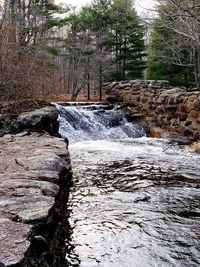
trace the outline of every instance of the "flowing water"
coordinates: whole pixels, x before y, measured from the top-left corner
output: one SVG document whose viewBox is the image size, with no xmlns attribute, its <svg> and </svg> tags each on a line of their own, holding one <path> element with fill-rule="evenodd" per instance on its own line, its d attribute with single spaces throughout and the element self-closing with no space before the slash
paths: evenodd
<svg viewBox="0 0 200 267">
<path fill-rule="evenodd" d="M 145 137 L 144 129 L 136 123 L 128 123 L 121 112 L 117 110 L 105 111 L 102 106 L 76 107 L 59 107 L 60 113 L 60 132 L 70 140 L 70 151 L 74 176 L 74 185 L 72 189 L 70 201 L 71 213 L 70 221 L 72 228 L 71 244 L 72 250 L 68 258 L 71 266 L 90 267 L 165 267 L 170 266 L 179 267 L 195 267 L 200 266 L 200 209 L 199 205 L 200 195 L 200 155 L 188 153 L 182 148 L 172 147 L 167 139 L 153 139 Z"/>
</svg>

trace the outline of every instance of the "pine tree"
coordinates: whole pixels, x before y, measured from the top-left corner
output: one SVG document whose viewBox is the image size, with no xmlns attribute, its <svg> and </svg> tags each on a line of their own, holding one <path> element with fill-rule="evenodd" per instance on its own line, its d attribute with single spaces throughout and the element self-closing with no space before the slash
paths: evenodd
<svg viewBox="0 0 200 267">
<path fill-rule="evenodd" d="M 117 80 L 121 80 L 139 78 L 143 77 L 143 72 L 146 67 L 145 59 L 146 55 L 144 41 L 144 27 L 140 22 L 131 0 L 95 0 L 89 5 L 83 7 L 81 11 L 72 15 L 68 22 L 68 29 L 66 41 L 66 52 L 71 56 L 68 57 L 69 65 L 69 70 L 71 79 L 76 81 L 75 85 L 72 85 L 72 90 L 73 92 L 72 99 L 75 100 L 82 87 L 86 84 L 89 92 L 89 88 L 90 80 L 95 80 L 98 85 L 99 95 L 99 99 L 102 100 L 102 90 L 104 81 Z M 78 69 L 79 75 L 75 75 Z M 76 60 L 78 64 L 74 67 Z M 76 48 L 79 43 L 79 49 Z"/>
<path fill-rule="evenodd" d="M 143 71 L 146 67 L 145 61 L 146 51 L 145 53 L 144 34 L 144 26 L 141 24 L 133 5 L 132 1 L 128 0 L 114 0 L 111 15 L 112 19 L 111 30 L 112 36 L 110 39 L 110 45 L 115 52 L 114 60 L 116 68 L 113 74 L 113 78 L 117 80 L 121 80 L 139 78 L 143 77 Z"/>
</svg>

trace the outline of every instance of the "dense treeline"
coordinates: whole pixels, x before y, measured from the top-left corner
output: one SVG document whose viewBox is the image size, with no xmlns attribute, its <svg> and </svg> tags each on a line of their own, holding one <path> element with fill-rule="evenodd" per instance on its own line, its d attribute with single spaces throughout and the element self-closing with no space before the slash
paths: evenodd
<svg viewBox="0 0 200 267">
<path fill-rule="evenodd" d="M 90 5 L 83 7 L 79 13 L 72 14 L 69 18 L 69 24 L 67 36 L 65 43 L 66 61 L 70 67 L 69 70 L 68 80 L 71 85 L 73 93 L 72 98 L 74 101 L 82 87 L 87 87 L 89 95 L 91 81 L 98 85 L 100 98 L 102 98 L 102 82 L 110 80 L 120 80 L 140 78 L 143 77 L 143 72 L 146 67 L 145 62 L 145 58 L 144 31 L 144 26 L 142 25 L 131 0 L 94 0 Z"/>
<path fill-rule="evenodd" d="M 95 94 L 102 99 L 102 84 L 106 81 L 116 81 L 142 78 L 146 78 L 146 62 L 147 64 L 147 77 L 151 79 L 166 79 L 175 85 L 183 85 L 187 87 L 196 85 L 200 90 L 200 5 L 199 0 L 157 0 L 158 4 L 157 15 L 150 27 L 151 37 L 144 36 L 148 29 L 137 14 L 132 0 L 95 0 L 78 11 L 57 5 L 51 0 L 4 0 L 0 5 L 0 94 L 1 100 L 8 100 L 26 98 L 41 98 L 53 94 L 70 94 L 72 100 L 76 100 L 79 93 L 87 95 L 88 99 Z"/>
<path fill-rule="evenodd" d="M 64 93 L 72 93 L 72 100 L 75 100 L 80 91 L 87 93 L 89 99 L 92 88 L 98 90 L 99 98 L 102 99 L 102 85 L 103 81 L 142 78 L 145 65 L 144 29 L 136 12 L 131 0 L 95 0 L 89 5 L 82 8 L 79 12 L 71 11 L 67 13 L 67 17 L 60 16 L 60 19 L 55 19 L 63 10 L 48 0 L 10 0 L 3 3 L 1 12 L 0 35 L 1 35 L 0 42 L 0 85 L 2 97 L 12 98 L 31 97 L 45 94 L 49 91 L 60 89 Z"/>
</svg>

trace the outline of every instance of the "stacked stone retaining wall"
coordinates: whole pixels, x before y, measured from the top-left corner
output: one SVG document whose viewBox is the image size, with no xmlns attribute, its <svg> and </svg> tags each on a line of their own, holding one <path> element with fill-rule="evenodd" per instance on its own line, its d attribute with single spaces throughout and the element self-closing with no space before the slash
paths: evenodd
<svg viewBox="0 0 200 267">
<path fill-rule="evenodd" d="M 170 87 L 169 83 L 167 81 L 133 80 L 134 81 L 113 82 L 104 84 L 104 88 L 108 101 L 113 102 L 128 102 L 131 106 L 134 112 L 138 112 L 144 114 L 147 121 L 156 125 L 157 126 L 170 131 L 186 136 L 191 139 L 196 140 L 200 139 L 200 91 L 187 91 L 186 89 Z"/>
</svg>

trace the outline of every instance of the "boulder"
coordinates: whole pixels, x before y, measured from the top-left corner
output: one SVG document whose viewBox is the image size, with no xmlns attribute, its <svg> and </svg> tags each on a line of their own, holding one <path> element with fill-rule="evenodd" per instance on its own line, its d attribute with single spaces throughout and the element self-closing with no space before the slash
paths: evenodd
<svg viewBox="0 0 200 267">
<path fill-rule="evenodd" d="M 18 127 L 21 131 L 26 130 L 37 131 L 42 132 L 40 131 L 45 131 L 52 135 L 54 135 L 59 132 L 58 131 L 59 125 L 57 121 L 58 115 L 58 111 L 56 107 L 52 106 L 46 106 L 46 107 L 29 112 L 19 115 L 17 119 Z"/>
<path fill-rule="evenodd" d="M 48 106 L 32 111 L 23 113 L 19 115 L 10 113 L 8 114 L 1 114 L 0 119 L 0 136 L 3 136 L 5 134 L 16 134 L 25 131 L 29 132 L 33 131 L 42 132 L 46 132 L 50 134 L 51 135 L 56 135 L 58 134 L 59 124 L 57 120 L 58 116 L 58 110 L 53 106 Z"/>
</svg>

